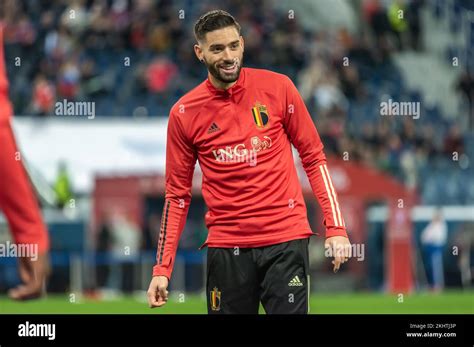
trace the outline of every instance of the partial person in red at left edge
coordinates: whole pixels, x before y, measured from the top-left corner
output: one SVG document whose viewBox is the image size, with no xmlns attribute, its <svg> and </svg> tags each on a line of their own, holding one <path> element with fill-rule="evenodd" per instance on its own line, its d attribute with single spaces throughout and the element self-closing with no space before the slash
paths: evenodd
<svg viewBox="0 0 474 347">
<path fill-rule="evenodd" d="M 49 238 L 46 227 L 42 219 L 37 200 L 21 159 L 21 154 L 18 149 L 12 129 L 11 118 L 13 111 L 8 95 L 8 83 L 4 56 L 3 35 L 6 25 L 0 21 L 0 209 L 6 218 L 16 246 L 22 245 L 21 249 L 31 248 L 31 251 L 24 254 L 18 254 L 18 267 L 21 284 L 9 290 L 8 295 L 13 300 L 26 300 L 40 297 L 45 291 L 45 281 L 49 272 L 48 254 L 49 250 Z"/>
</svg>

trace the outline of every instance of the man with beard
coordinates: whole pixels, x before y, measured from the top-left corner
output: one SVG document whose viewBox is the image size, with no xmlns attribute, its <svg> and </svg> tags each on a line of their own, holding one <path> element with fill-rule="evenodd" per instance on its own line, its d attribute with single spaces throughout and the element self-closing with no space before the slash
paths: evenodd
<svg viewBox="0 0 474 347">
<path fill-rule="evenodd" d="M 191 186 L 195 164 L 198 159 L 203 174 L 202 193 L 209 211 L 205 215 L 208 237 L 204 245 L 208 247 L 207 260 L 207 300 L 209 313 L 258 313 L 260 301 L 267 313 L 307 313 L 309 309 L 309 270 L 308 249 L 309 237 L 313 235 L 308 222 L 305 204 L 292 153 L 291 143 L 297 148 L 314 193 L 322 208 L 326 230 L 326 246 L 334 257 L 334 272 L 350 257 L 350 245 L 334 188 L 328 170 L 320 138 L 303 101 L 291 80 L 286 76 L 266 70 L 242 68 L 244 41 L 240 33 L 240 26 L 230 14 L 220 9 L 204 14 L 197 22 L 194 29 L 197 43 L 194 47 L 196 56 L 208 69 L 208 79 L 180 99 L 171 109 L 168 126 L 166 156 L 166 192 L 157 251 L 157 260 L 147 295 L 150 307 L 162 307 L 168 299 L 167 287 L 172 272 L 179 240 L 184 226 L 191 199 Z"/>
</svg>

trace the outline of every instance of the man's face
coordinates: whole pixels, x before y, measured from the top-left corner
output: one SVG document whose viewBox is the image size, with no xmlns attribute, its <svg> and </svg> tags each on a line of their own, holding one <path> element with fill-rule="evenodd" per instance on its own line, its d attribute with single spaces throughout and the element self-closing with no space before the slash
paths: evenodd
<svg viewBox="0 0 474 347">
<path fill-rule="evenodd" d="M 235 82 L 239 77 L 243 59 L 244 44 L 243 39 L 239 34 L 237 30 L 234 26 L 230 26 L 207 33 L 204 40 L 195 46 L 195 51 L 198 58 L 203 60 L 212 76 L 218 81 L 224 84 Z"/>
</svg>

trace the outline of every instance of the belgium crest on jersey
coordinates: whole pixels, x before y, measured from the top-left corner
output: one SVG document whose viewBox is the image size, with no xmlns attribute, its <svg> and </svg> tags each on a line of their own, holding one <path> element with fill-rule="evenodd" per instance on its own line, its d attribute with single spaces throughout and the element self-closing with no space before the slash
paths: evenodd
<svg viewBox="0 0 474 347">
<path fill-rule="evenodd" d="M 255 105 L 252 109 L 252 113 L 253 117 L 255 123 L 258 128 L 262 128 L 266 127 L 269 121 L 269 116 L 268 111 L 266 106 L 261 104 L 257 101 Z"/>
<path fill-rule="evenodd" d="M 217 287 L 213 287 L 215 288 L 210 292 L 210 298 L 211 310 L 214 311 L 218 311 L 220 310 L 221 296 L 221 291 L 219 291 Z"/>
</svg>

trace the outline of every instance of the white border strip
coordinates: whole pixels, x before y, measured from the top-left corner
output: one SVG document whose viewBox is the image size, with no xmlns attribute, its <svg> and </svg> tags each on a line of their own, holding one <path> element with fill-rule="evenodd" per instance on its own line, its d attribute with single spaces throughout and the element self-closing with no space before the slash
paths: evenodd
<svg viewBox="0 0 474 347">
<path fill-rule="evenodd" d="M 441 207 L 441 211 L 446 221 L 474 221 L 474 205 L 455 205 L 449 206 Z M 414 222 L 423 221 L 431 221 L 434 213 L 438 208 L 437 206 L 431 206 L 425 205 L 423 206 L 415 206 L 412 211 L 411 215 Z M 383 222 L 387 220 L 388 216 L 388 208 L 385 206 L 381 206 L 377 207 L 372 207 L 367 210 L 367 218 L 368 222 Z"/>
</svg>

